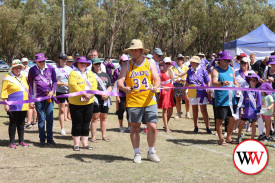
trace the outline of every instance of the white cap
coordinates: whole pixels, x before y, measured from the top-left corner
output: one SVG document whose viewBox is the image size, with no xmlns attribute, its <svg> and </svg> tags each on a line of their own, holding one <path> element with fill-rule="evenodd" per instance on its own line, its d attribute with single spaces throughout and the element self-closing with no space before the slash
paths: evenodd
<svg viewBox="0 0 275 183">
<path fill-rule="evenodd" d="M 28 62 L 28 58 L 25 58 L 25 57 L 21 59 L 21 62 Z"/>
<path fill-rule="evenodd" d="M 164 63 L 171 63 L 172 61 L 170 57 L 166 57 L 163 59 Z"/>
</svg>

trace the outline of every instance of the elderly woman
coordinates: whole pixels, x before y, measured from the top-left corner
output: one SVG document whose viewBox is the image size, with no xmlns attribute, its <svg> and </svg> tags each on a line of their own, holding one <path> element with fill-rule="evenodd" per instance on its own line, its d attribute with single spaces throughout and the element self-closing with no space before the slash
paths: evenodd
<svg viewBox="0 0 275 183">
<path fill-rule="evenodd" d="M 198 104 L 200 107 L 201 111 L 205 124 L 208 135 L 212 133 L 210 129 L 209 118 L 207 110 L 208 98 L 210 98 L 211 97 L 210 92 L 206 92 L 206 90 L 198 89 L 199 90 L 193 89 L 189 89 L 188 94 L 189 95 L 190 105 L 192 106 L 194 125 L 194 134 L 198 133 Z M 185 87 L 192 86 L 210 86 L 210 80 L 208 76 L 208 72 L 206 70 L 204 66 L 202 66 L 200 57 L 196 56 L 194 56 L 190 59 L 190 63 L 191 67 L 187 72 L 187 76 L 186 80 Z"/>
<path fill-rule="evenodd" d="M 59 56 L 59 66 L 55 69 L 56 71 L 57 83 L 56 92 L 56 96 L 57 96 L 69 93 L 68 83 L 68 79 L 69 75 L 72 70 L 72 68 L 66 65 L 67 54 L 61 53 Z M 66 104 L 68 100 L 68 98 L 57 98 L 57 99 L 59 102 L 58 107 L 59 105 L 59 120 L 61 128 L 61 132 L 60 130 L 61 135 L 66 135 L 66 132 L 64 126 L 64 121 L 68 121 L 67 110 L 69 110 L 67 105 Z"/>
<path fill-rule="evenodd" d="M 17 59 L 12 62 L 11 72 L 6 75 L 3 80 L 2 85 L 2 89 L 1 96 L 2 100 L 7 101 L 17 101 L 28 100 L 28 96 L 29 94 L 28 90 L 29 88 L 26 77 L 22 74 L 21 75 L 21 71 L 24 67 L 21 63 L 21 61 Z M 16 149 L 15 138 L 16 128 L 17 128 L 19 139 L 19 145 L 25 147 L 29 146 L 28 144 L 24 142 L 24 128 L 25 118 L 30 105 L 27 103 L 23 104 L 21 104 L 9 105 L 5 104 L 4 106 L 5 110 L 9 116 L 10 123 L 9 124 L 9 134 L 10 142 L 9 147 L 15 149 Z"/>
<path fill-rule="evenodd" d="M 88 145 L 89 129 L 90 123 L 93 113 L 93 109 L 94 95 L 86 93 L 86 94 L 76 96 L 72 97 L 69 97 L 69 107 L 71 112 L 72 124 L 72 129 L 71 131 L 74 142 L 73 151 L 80 151 L 79 145 L 80 143 L 80 136 L 83 148 L 89 150 L 94 149 Z M 97 82 L 94 75 L 91 71 L 87 70 L 87 67 L 91 64 L 87 61 L 86 57 L 80 56 L 74 64 L 74 70 L 70 73 L 68 81 L 70 93 L 72 93 L 87 90 L 97 90 Z"/>
<path fill-rule="evenodd" d="M 94 106 L 93 113 L 92 121 L 90 129 L 92 134 L 92 142 L 97 142 L 96 135 L 95 137 L 96 133 L 98 119 L 100 119 L 100 124 L 102 135 L 102 140 L 108 142 L 110 141 L 110 139 L 106 137 L 107 119 L 108 112 L 110 105 L 110 100 L 108 95 L 95 95 L 95 102 Z M 101 62 L 99 58 L 93 58 L 92 61 L 92 71 L 94 72 L 96 79 L 98 83 L 97 88 L 100 91 L 106 91 L 111 92 L 112 90 L 112 85 L 111 80 L 108 75 L 104 72 L 101 71 Z"/>
</svg>

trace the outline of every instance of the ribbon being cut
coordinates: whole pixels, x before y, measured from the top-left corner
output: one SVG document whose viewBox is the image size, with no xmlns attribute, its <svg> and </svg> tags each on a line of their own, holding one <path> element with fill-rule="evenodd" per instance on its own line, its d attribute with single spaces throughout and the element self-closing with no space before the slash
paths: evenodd
<svg viewBox="0 0 275 183">
<path fill-rule="evenodd" d="M 50 97 L 43 97 L 32 99 L 20 101 L 1 101 L 0 104 L 6 104 L 11 105 L 27 103 L 37 102 L 45 100 L 50 98 L 54 99 L 58 98 L 71 97 L 86 94 L 86 93 L 93 94 L 101 95 L 118 96 L 124 96 L 124 94 L 117 92 L 112 92 L 93 90 L 83 90 L 85 91 L 76 92 L 62 95 Z M 209 86 L 211 87 L 205 86 L 194 87 L 190 86 L 191 87 L 178 87 L 176 88 L 189 89 L 203 89 L 222 90 L 228 90 L 246 91 L 250 91 L 267 92 L 265 91 L 271 92 L 275 92 L 275 89 L 270 90 L 266 90 L 257 88 L 245 88 L 227 87 L 215 87 Z M 169 89 L 173 89 L 176 87 L 169 87 Z M 162 88 L 157 88 L 160 89 L 164 89 Z"/>
</svg>

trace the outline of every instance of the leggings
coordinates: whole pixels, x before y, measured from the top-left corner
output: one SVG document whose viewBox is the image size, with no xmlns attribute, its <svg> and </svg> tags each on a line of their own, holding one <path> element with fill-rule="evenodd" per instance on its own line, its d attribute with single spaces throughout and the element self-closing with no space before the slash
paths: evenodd
<svg viewBox="0 0 275 183">
<path fill-rule="evenodd" d="M 126 97 L 120 97 L 120 100 L 118 114 L 118 118 L 119 120 L 123 120 L 123 115 L 125 111 L 126 107 Z M 127 117 L 127 121 L 128 119 L 128 113 L 126 109 Z"/>
<path fill-rule="evenodd" d="M 92 118 L 93 112 L 93 103 L 86 105 L 77 105 L 69 104 L 70 112 L 71 112 L 72 124 L 72 128 L 71 132 L 72 136 L 89 136 L 90 127 L 90 123 Z"/>
<path fill-rule="evenodd" d="M 27 111 L 10 111 L 6 113 L 9 115 L 10 124 L 9 122 L 9 133 L 10 143 L 14 144 L 15 142 L 15 138 L 16 128 L 17 128 L 19 140 L 19 143 L 24 141 L 24 127 L 25 119 Z"/>
</svg>

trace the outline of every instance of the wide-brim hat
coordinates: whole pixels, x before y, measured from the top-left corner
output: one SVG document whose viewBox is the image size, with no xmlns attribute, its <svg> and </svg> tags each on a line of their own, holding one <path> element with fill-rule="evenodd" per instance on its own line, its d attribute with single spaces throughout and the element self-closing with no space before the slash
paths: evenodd
<svg viewBox="0 0 275 183">
<path fill-rule="evenodd" d="M 271 84 L 267 82 L 265 83 L 263 83 L 260 87 L 260 89 L 267 90 L 272 90 L 273 89 Z M 264 92 L 268 95 L 272 95 L 272 92 L 266 91 Z"/>
<path fill-rule="evenodd" d="M 47 57 L 46 59 L 43 53 L 39 53 L 35 55 L 35 62 L 44 61 L 48 59 Z"/>
<path fill-rule="evenodd" d="M 23 69 L 25 67 L 21 62 L 19 59 L 16 59 L 12 61 L 12 65 L 10 69 L 12 70 L 14 67 L 21 66 Z"/>
<path fill-rule="evenodd" d="M 190 62 L 192 62 L 200 64 L 201 62 L 201 61 L 200 57 L 196 56 L 192 56 L 194 57 L 191 57 Z"/>
<path fill-rule="evenodd" d="M 72 56 L 68 56 L 67 58 L 67 62 L 73 62 L 74 60 Z"/>
<path fill-rule="evenodd" d="M 21 59 L 21 62 L 28 62 L 28 58 L 25 57 Z"/>
<path fill-rule="evenodd" d="M 86 57 L 82 56 L 81 56 L 76 59 L 78 60 L 74 62 L 74 66 L 76 66 L 77 63 L 84 63 L 88 64 L 89 67 L 91 64 L 89 61 L 87 61 Z"/>
<path fill-rule="evenodd" d="M 233 60 L 233 58 L 231 56 L 230 52 L 227 52 L 225 51 L 221 53 L 220 56 L 219 61 L 224 60 Z"/>
<path fill-rule="evenodd" d="M 128 53 L 131 51 L 129 50 L 141 49 L 144 51 L 142 52 L 148 53 L 150 50 L 144 48 L 142 41 L 138 39 L 133 39 L 131 42 L 130 47 L 124 50 L 123 52 Z"/>
<path fill-rule="evenodd" d="M 253 72 L 252 72 L 248 73 L 248 75 L 246 77 L 246 81 L 249 85 L 249 82 L 250 78 L 257 78 L 258 82 L 258 85 L 257 83 L 256 87 L 260 87 L 261 85 L 260 77 L 255 73 Z"/>
<path fill-rule="evenodd" d="M 201 52 L 200 52 L 196 55 L 199 56 L 205 56 L 205 54 Z"/>
</svg>

